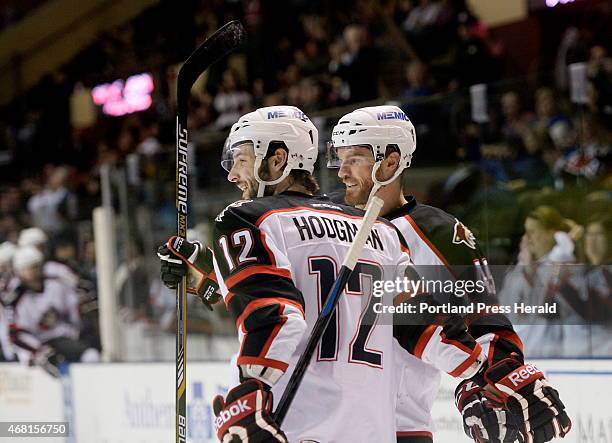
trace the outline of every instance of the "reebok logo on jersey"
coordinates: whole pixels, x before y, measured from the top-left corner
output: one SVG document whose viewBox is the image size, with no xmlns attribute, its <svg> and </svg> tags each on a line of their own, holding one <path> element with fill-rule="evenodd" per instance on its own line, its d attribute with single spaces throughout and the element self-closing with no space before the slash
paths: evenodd
<svg viewBox="0 0 612 443">
<path fill-rule="evenodd" d="M 223 409 L 215 419 L 215 426 L 216 430 L 220 429 L 221 427 L 233 418 L 247 412 L 253 410 L 248 404 L 247 399 L 239 399 L 234 403 L 225 409 Z"/>
<path fill-rule="evenodd" d="M 531 364 L 527 364 L 523 366 L 510 373 L 507 377 L 514 387 L 518 387 L 519 385 L 532 383 L 531 382 L 535 379 L 539 378 L 543 375 L 541 371 L 535 366 Z"/>
<path fill-rule="evenodd" d="M 377 120 L 382 120 L 393 119 L 400 120 L 409 121 L 409 119 L 405 114 L 404 112 L 396 111 L 391 111 L 387 112 L 377 113 Z"/>
<path fill-rule="evenodd" d="M 464 244 L 470 248 L 474 250 L 476 249 L 476 241 L 475 237 L 471 231 L 462 223 L 458 219 L 454 219 L 456 220 L 454 227 L 453 241 L 452 239 L 453 244 Z"/>
</svg>

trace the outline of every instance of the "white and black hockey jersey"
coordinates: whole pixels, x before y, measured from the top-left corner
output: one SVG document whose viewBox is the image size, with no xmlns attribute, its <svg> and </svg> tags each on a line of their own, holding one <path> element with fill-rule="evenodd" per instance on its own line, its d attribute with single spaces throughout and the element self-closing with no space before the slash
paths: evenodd
<svg viewBox="0 0 612 443">
<path fill-rule="evenodd" d="M 290 374 L 305 346 L 308 337 L 358 228 L 363 211 L 298 193 L 284 193 L 277 196 L 237 202 L 228 206 L 216 219 L 214 249 L 217 275 L 225 303 L 235 319 L 241 345 L 237 361 L 238 366 L 255 365 L 266 371 L 273 368 L 287 373 L 271 388 L 276 397 L 280 398 Z M 379 325 L 369 309 L 374 301 L 372 290 L 372 280 L 394 279 L 401 268 L 409 265 L 409 256 L 396 229 L 385 220 L 380 219 L 375 224 L 353 275 L 316 353 L 283 424 L 283 429 L 291 442 L 310 440 L 321 442 L 395 441 L 394 410 L 396 399 L 392 325 Z"/>
<path fill-rule="evenodd" d="M 415 326 L 407 327 L 398 320 L 393 332 L 403 349 L 410 352 L 397 352 L 397 370 L 401 375 L 398 387 L 398 400 L 396 412 L 397 443 L 432 443 L 434 427 L 431 411 L 440 385 L 441 371 L 456 377 L 463 377 L 477 361 L 485 357 L 490 363 L 506 357 L 512 352 L 522 353 L 522 343 L 514 331 L 509 320 L 502 314 L 483 315 L 465 316 L 461 319 L 456 316 L 422 316 L 414 320 Z M 482 280 L 487 290 L 482 294 L 468 293 L 464 299 L 452 297 L 438 301 L 438 294 L 424 293 L 412 298 L 411 303 L 426 302 L 430 305 L 445 302 L 456 304 L 483 302 L 489 304 L 497 303 L 494 284 L 489 272 L 488 265 L 475 237 L 467 227 L 453 216 L 438 208 L 418 203 L 414 197 L 406 196 L 407 203 L 384 216 L 397 227 L 409 248 L 415 271 L 429 279 L 447 281 L 458 280 L 471 281 Z M 329 195 L 333 201 L 344 202 L 344 193 L 333 193 Z"/>
<path fill-rule="evenodd" d="M 495 304 L 495 287 L 488 269 L 487 261 L 471 231 L 457 219 L 441 209 L 418 203 L 414 197 L 408 196 L 405 205 L 385 215 L 400 231 L 406 240 L 417 271 L 437 274 L 437 278 L 471 281 L 481 280 L 486 283 L 486 292 L 480 294 L 473 292 L 468 294 L 463 302 Z M 439 388 L 441 368 L 425 363 L 411 354 L 400 354 L 400 363 L 403 367 L 402 387 L 398 399 L 397 417 L 398 443 L 425 443 L 433 441 L 433 428 L 431 410 Z M 477 340 L 478 346 L 473 349 L 466 363 L 447 373 L 456 377 L 479 352 L 485 355 L 489 363 L 505 358 L 512 352 L 522 353 L 522 344 L 508 319 L 503 314 L 465 315 L 464 321 L 471 336 Z M 417 341 L 422 343 L 443 330 L 441 325 L 424 325 Z M 457 347 L 463 347 L 463 343 L 457 343 Z M 414 345 L 420 349 L 425 345 Z"/>
<path fill-rule="evenodd" d="M 43 343 L 56 338 L 63 337 L 77 340 L 79 334 L 80 319 L 78 307 L 78 296 L 74 290 L 56 279 L 45 279 L 42 292 L 36 292 L 20 285 L 17 278 L 10 291 L 3 294 L 3 302 L 14 340 L 19 336 L 25 337 L 30 335 Z M 32 343 L 32 348 L 36 345 Z"/>
</svg>

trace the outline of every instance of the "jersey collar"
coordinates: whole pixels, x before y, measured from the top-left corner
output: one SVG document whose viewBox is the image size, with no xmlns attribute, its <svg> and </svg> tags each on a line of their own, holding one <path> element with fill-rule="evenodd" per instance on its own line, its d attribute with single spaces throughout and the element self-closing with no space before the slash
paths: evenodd
<svg viewBox="0 0 612 443">
<path fill-rule="evenodd" d="M 405 196 L 407 203 L 402 206 L 395 209 L 385 215 L 384 218 L 391 220 L 400 217 L 409 213 L 416 207 L 417 203 L 416 198 L 410 195 Z"/>
<path fill-rule="evenodd" d="M 311 198 L 315 197 L 315 196 L 297 191 L 291 191 L 287 190 L 280 193 L 279 195 L 288 196 L 295 196 L 307 198 Z"/>
</svg>

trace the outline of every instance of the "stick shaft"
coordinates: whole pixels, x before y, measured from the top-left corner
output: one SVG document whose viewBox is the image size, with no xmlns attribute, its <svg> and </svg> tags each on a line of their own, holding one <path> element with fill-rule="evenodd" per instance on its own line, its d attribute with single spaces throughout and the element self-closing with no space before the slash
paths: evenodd
<svg viewBox="0 0 612 443">
<path fill-rule="evenodd" d="M 187 229 L 188 201 L 188 135 L 187 126 L 188 104 L 190 92 L 194 83 L 200 75 L 214 63 L 241 45 L 246 40 L 246 32 L 239 21 L 231 21 L 220 28 L 194 51 L 181 67 L 177 77 L 177 108 L 176 131 L 176 197 L 177 219 L 177 236 L 185 240 Z M 176 412 L 176 443 L 185 443 L 187 435 L 186 408 L 186 362 L 187 346 L 186 277 L 183 277 L 177 288 L 176 299 L 176 372 L 175 386 Z"/>
<path fill-rule="evenodd" d="M 187 430 L 186 425 L 186 360 L 187 344 L 186 340 L 187 328 L 186 297 L 186 277 L 183 277 L 177 289 L 176 296 L 176 376 L 175 382 L 176 406 L 176 443 L 186 443 Z M 186 238 L 188 208 L 187 204 L 188 190 L 187 160 L 187 145 L 188 133 L 186 127 L 186 109 L 178 109 L 176 124 L 176 179 L 177 235 L 182 238 Z"/>
</svg>

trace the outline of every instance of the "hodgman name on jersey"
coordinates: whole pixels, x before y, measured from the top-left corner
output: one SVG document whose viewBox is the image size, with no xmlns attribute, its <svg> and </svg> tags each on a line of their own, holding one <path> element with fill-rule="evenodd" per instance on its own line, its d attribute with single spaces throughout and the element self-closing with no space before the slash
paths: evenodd
<svg viewBox="0 0 612 443">
<path fill-rule="evenodd" d="M 351 243 L 358 230 L 357 223 L 346 220 L 342 220 L 315 215 L 301 216 L 292 217 L 295 225 L 303 242 L 307 239 L 311 240 L 315 237 L 320 238 L 327 236 L 329 238 L 336 238 L 341 241 L 345 241 Z M 366 242 L 375 249 L 384 250 L 383 244 L 377 230 L 373 228 Z"/>
</svg>

